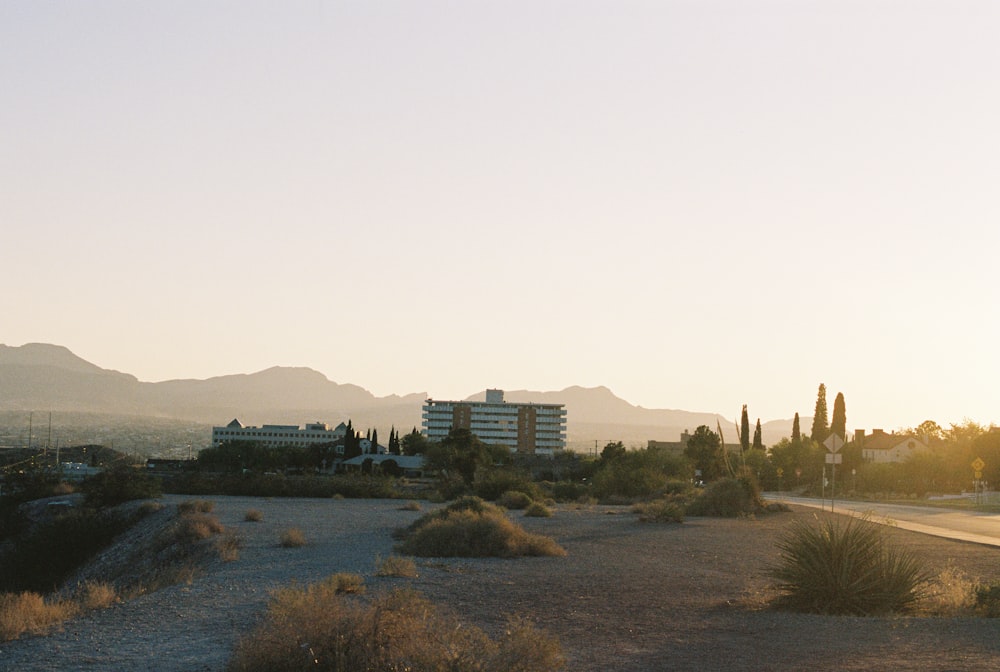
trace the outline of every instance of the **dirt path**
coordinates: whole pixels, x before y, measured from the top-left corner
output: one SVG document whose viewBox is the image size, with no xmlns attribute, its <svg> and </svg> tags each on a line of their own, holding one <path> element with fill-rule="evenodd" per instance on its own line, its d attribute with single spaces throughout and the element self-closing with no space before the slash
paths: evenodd
<svg viewBox="0 0 1000 672">
<path fill-rule="evenodd" d="M 46 637 L 31 637 L 0 645 L 0 670 L 144 670 L 168 672 L 222 671 L 234 644 L 261 617 L 270 589 L 292 583 L 307 584 L 339 571 L 363 574 L 371 592 L 402 584 L 419 590 L 437 603 L 451 606 L 464 619 L 496 634 L 510 614 L 523 614 L 558 637 L 569 659 L 568 670 L 638 672 L 660 670 L 973 670 L 1000 669 L 1000 623 L 983 619 L 840 618 L 778 613 L 762 608 L 771 594 L 764 568 L 776 558 L 775 542 L 795 517 L 816 515 L 807 509 L 750 520 L 690 519 L 682 525 L 643 525 L 624 507 L 595 507 L 584 510 L 561 509 L 550 519 L 514 517 L 530 530 L 551 535 L 570 552 L 566 558 L 549 558 L 421 561 L 419 579 L 375 578 L 375 559 L 392 553 L 391 531 L 422 514 L 399 510 L 400 502 L 383 500 L 270 500 L 218 496 L 215 514 L 245 540 L 238 561 L 218 564 L 190 585 L 176 586 L 83 618 Z M 940 570 L 950 565 L 986 580 L 1000 580 L 1000 549 L 939 539 L 900 530 L 889 530 L 894 539 L 914 549 Z M 293 525 L 303 530 L 310 544 L 302 548 L 279 548 L 280 533 Z M 264 512 L 263 523 L 247 523 L 242 519 L 250 507 Z"/>
</svg>

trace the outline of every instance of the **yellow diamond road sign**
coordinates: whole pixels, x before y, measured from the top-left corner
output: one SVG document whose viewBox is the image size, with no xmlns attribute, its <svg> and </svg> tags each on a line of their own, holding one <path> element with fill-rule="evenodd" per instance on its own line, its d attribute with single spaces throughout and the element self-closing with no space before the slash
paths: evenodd
<svg viewBox="0 0 1000 672">
<path fill-rule="evenodd" d="M 973 470 L 980 471 L 985 467 L 985 464 L 981 458 L 977 457 L 972 463 Z"/>
</svg>

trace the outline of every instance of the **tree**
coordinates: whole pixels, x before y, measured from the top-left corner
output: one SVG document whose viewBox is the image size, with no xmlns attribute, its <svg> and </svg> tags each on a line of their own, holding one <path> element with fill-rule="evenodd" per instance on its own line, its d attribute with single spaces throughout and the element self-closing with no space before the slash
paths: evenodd
<svg viewBox="0 0 1000 672">
<path fill-rule="evenodd" d="M 401 446 L 402 454 L 410 456 L 414 455 L 423 454 L 427 451 L 430 441 L 414 427 L 409 434 L 403 437 L 401 441 Z"/>
<path fill-rule="evenodd" d="M 626 449 L 621 441 L 609 442 L 604 448 L 601 453 L 601 462 L 606 463 L 625 455 Z"/>
<path fill-rule="evenodd" d="M 829 433 L 825 383 L 819 385 L 810 437 L 815 441 L 821 443 L 826 439 Z"/>
<path fill-rule="evenodd" d="M 842 393 L 838 392 L 834 403 L 833 414 L 830 429 L 831 433 L 835 434 L 842 439 L 846 439 L 846 409 L 844 397 Z"/>
<path fill-rule="evenodd" d="M 759 417 L 756 422 L 756 426 L 754 432 L 752 448 L 755 449 L 763 450 L 764 447 L 762 441 L 762 429 Z"/>
<path fill-rule="evenodd" d="M 460 428 L 451 430 L 447 436 L 438 443 L 430 446 L 426 452 L 426 464 L 430 469 L 439 471 L 446 477 L 456 473 L 467 487 L 474 484 L 477 471 L 483 468 L 487 468 L 509 456 L 509 450 L 505 447 L 485 444 L 468 429 Z"/>
<path fill-rule="evenodd" d="M 793 443 L 801 443 L 800 420 L 798 412 L 796 412 L 794 416 L 792 428 L 792 435 L 791 439 Z"/>
<path fill-rule="evenodd" d="M 378 445 L 378 438 L 377 429 L 372 430 L 371 443 L 372 447 L 371 450 L 372 454 L 379 454 Z"/>
<path fill-rule="evenodd" d="M 713 432 L 708 426 L 700 425 L 690 437 L 684 450 L 685 456 L 689 459 L 696 470 L 700 471 L 701 479 L 705 482 L 715 480 L 725 473 L 725 461 L 722 452 L 722 444 L 720 436 Z"/>
<path fill-rule="evenodd" d="M 741 450 L 745 453 L 750 447 L 749 422 L 747 405 L 743 404 L 742 410 L 740 428 L 740 438 Z"/>
</svg>

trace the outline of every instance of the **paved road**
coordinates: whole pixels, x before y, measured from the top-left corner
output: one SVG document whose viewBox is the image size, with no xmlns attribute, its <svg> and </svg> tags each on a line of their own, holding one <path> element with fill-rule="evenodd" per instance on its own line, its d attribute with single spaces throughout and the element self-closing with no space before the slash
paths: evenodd
<svg viewBox="0 0 1000 672">
<path fill-rule="evenodd" d="M 842 501 L 834 502 L 834 511 L 844 513 L 849 512 L 858 515 L 869 513 L 875 522 L 884 521 L 903 529 L 960 540 L 1000 547 L 1000 514 L 918 506 Z M 831 500 L 798 497 L 768 493 L 767 498 L 776 501 L 831 510 Z"/>
</svg>

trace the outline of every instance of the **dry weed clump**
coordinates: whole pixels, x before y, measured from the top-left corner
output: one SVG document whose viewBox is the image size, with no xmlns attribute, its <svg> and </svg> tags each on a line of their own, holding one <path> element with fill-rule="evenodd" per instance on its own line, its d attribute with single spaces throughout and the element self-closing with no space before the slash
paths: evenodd
<svg viewBox="0 0 1000 672">
<path fill-rule="evenodd" d="M 52 626 L 71 618 L 79 612 L 79 606 L 73 601 L 59 599 L 48 601 L 39 593 L 29 591 L 18 593 L 0 593 L 0 641 L 8 641 L 16 639 L 25 633 L 34 634 L 42 633 Z"/>
<path fill-rule="evenodd" d="M 264 516 L 263 512 L 257 509 L 250 509 L 246 511 L 244 517 L 244 521 L 249 522 L 261 522 Z"/>
<path fill-rule="evenodd" d="M 529 517 L 551 517 L 553 513 L 552 509 L 544 504 L 539 502 L 533 502 L 524 510 L 524 516 Z"/>
<path fill-rule="evenodd" d="M 639 503 L 633 506 L 633 511 L 639 515 L 639 522 L 646 523 L 682 523 L 684 519 L 684 508 L 676 502 L 665 499 L 660 499 L 655 501 Z"/>
<path fill-rule="evenodd" d="M 519 491 L 507 490 L 498 498 L 497 503 L 501 506 L 508 509 L 515 509 L 519 510 L 526 509 L 533 501 L 529 495 Z"/>
<path fill-rule="evenodd" d="M 211 513 L 214 509 L 215 504 L 211 501 L 202 499 L 194 499 L 192 500 L 187 500 L 178 504 L 178 510 L 180 514 L 203 513 Z"/>
<path fill-rule="evenodd" d="M 289 588 L 276 591 L 268 608 L 266 621 L 253 633 L 238 644 L 227 668 L 231 672 L 314 670 L 326 671 L 361 670 L 475 670 L 483 672 L 549 672 L 562 668 L 565 663 L 559 644 L 524 621 L 513 622 L 499 641 L 493 641 L 480 629 L 462 624 L 449 614 L 440 611 L 424 597 L 412 591 L 398 590 L 370 601 L 340 595 L 320 584 L 301 589 Z"/>
<path fill-rule="evenodd" d="M 406 529 L 397 532 L 397 536 L 403 539 L 396 549 L 403 554 L 421 557 L 509 557 L 532 556 L 564 556 L 567 552 L 550 538 L 542 535 L 531 534 L 507 518 L 503 510 L 476 497 L 464 497 L 445 508 L 423 516 Z"/>
<path fill-rule="evenodd" d="M 376 575 L 380 576 L 410 578 L 414 578 L 418 576 L 415 562 L 412 559 L 399 556 L 391 555 L 386 559 L 376 558 Z"/>
<path fill-rule="evenodd" d="M 366 590 L 363 577 L 357 574 L 351 573 L 336 573 L 323 580 L 320 584 L 326 590 L 332 590 L 334 594 L 363 594 Z"/>
<path fill-rule="evenodd" d="M 283 532 L 280 538 L 280 546 L 286 548 L 295 548 L 305 546 L 307 542 L 304 533 L 298 528 L 289 528 Z"/>
<path fill-rule="evenodd" d="M 78 588 L 73 598 L 81 610 L 88 611 L 107 608 L 119 602 L 120 598 L 116 588 L 112 583 L 88 581 Z"/>
<path fill-rule="evenodd" d="M 226 530 L 217 517 L 199 513 L 191 513 L 182 516 L 179 522 L 178 536 L 188 543 L 192 543 L 212 537 L 212 536 L 221 534 Z"/>
<path fill-rule="evenodd" d="M 975 611 L 979 584 L 962 571 L 954 567 L 948 567 L 930 581 L 923 604 L 923 610 L 934 616 L 943 616 L 947 617 L 972 615 Z"/>
<path fill-rule="evenodd" d="M 239 559 L 239 552 L 242 547 L 243 543 L 242 539 L 234 534 L 224 534 L 217 538 L 215 545 L 216 551 L 220 559 L 224 562 L 233 562 Z"/>
<path fill-rule="evenodd" d="M 418 511 L 423 510 L 419 501 L 413 500 L 408 500 L 405 504 L 400 507 L 400 510 L 407 511 Z"/>
</svg>

